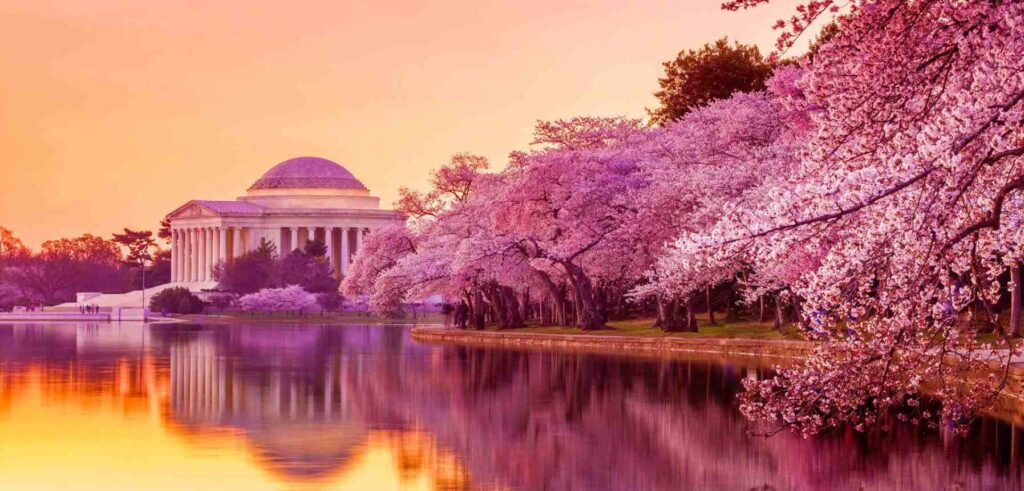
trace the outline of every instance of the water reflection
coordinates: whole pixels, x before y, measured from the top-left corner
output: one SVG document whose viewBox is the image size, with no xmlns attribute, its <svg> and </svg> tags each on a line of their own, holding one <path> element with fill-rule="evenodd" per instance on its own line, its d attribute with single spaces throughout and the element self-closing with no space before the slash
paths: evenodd
<svg viewBox="0 0 1024 491">
<path fill-rule="evenodd" d="M 223 487 L 245 489 L 296 487 L 363 489 L 752 489 L 1010 489 L 1022 486 L 1019 429 L 993 420 L 980 421 L 966 440 L 893 423 L 884 435 L 866 436 L 849 431 L 807 441 L 785 434 L 768 439 L 750 438 L 733 400 L 741 378 L 763 376 L 760 367 L 692 361 L 632 360 L 590 355 L 522 352 L 426 345 L 411 340 L 406 328 L 370 326 L 224 326 L 67 324 L 49 325 L 0 324 L 0 488 L 181 488 L 223 483 Z"/>
</svg>

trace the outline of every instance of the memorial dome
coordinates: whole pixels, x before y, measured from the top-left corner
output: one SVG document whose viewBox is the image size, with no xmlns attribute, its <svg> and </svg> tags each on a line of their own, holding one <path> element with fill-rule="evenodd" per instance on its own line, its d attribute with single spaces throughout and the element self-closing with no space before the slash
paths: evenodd
<svg viewBox="0 0 1024 491">
<path fill-rule="evenodd" d="M 251 186 L 248 190 L 295 189 L 325 189 L 368 190 L 355 176 L 342 166 L 328 159 L 307 156 L 294 158 L 281 162 L 270 169 Z"/>
</svg>

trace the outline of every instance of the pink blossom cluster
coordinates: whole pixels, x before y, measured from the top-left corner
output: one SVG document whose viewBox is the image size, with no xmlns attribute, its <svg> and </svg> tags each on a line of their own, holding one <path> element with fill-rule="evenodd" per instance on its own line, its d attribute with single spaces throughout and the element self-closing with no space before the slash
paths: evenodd
<svg viewBox="0 0 1024 491">
<path fill-rule="evenodd" d="M 248 312 L 305 312 L 319 310 L 320 306 L 315 295 L 306 291 L 300 285 L 293 285 L 281 288 L 268 288 L 240 297 L 237 302 L 242 310 Z"/>
</svg>

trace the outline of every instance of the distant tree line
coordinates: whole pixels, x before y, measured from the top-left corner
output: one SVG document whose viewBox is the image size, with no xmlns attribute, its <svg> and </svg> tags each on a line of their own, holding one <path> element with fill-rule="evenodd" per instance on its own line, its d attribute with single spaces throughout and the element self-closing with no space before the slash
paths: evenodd
<svg viewBox="0 0 1024 491">
<path fill-rule="evenodd" d="M 152 237 L 152 232 L 124 229 L 123 233 L 115 233 L 109 240 L 89 233 L 78 237 L 49 240 L 41 245 L 39 251 L 32 251 L 8 229 L 0 226 L 0 310 L 9 310 L 16 305 L 37 304 L 50 305 L 73 301 L 77 292 L 91 291 L 109 293 L 120 293 L 141 288 L 144 275 L 147 287 L 167 283 L 170 279 L 170 250 L 161 247 Z"/>
</svg>

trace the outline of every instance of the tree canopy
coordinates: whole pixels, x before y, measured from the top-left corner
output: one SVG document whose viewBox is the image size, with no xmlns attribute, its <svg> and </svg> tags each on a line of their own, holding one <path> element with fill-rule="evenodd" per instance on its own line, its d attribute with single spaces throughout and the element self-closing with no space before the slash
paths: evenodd
<svg viewBox="0 0 1024 491">
<path fill-rule="evenodd" d="M 652 123 L 662 125 L 678 120 L 691 111 L 715 100 L 725 99 L 737 92 L 750 92 L 763 90 L 772 72 L 772 65 L 765 60 L 756 46 L 741 44 L 737 42 L 730 44 L 727 38 L 722 38 L 699 49 L 681 51 L 674 60 L 664 62 L 665 75 L 659 79 L 660 90 L 654 93 L 661 105 L 648 111 Z"/>
</svg>

